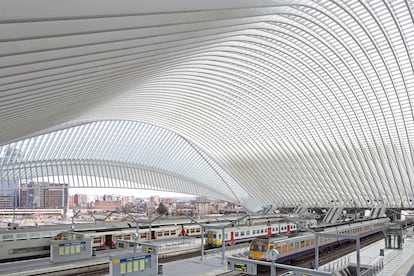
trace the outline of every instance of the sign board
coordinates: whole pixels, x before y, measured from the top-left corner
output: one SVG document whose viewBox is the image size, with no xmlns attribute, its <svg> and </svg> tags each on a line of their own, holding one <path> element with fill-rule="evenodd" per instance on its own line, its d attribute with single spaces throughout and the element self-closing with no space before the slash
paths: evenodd
<svg viewBox="0 0 414 276">
<path fill-rule="evenodd" d="M 92 252 L 91 239 L 84 240 L 51 240 L 50 245 L 50 261 L 53 263 L 57 263 L 68 262 L 78 260 L 82 260 L 86 258 L 90 258 L 92 256 Z"/>
<path fill-rule="evenodd" d="M 229 261 L 228 262 L 228 268 L 229 270 L 243 272 L 249 275 L 257 275 L 257 265 L 252 263 L 247 262 L 243 262 L 242 260 L 236 262 L 231 260 Z"/>
<path fill-rule="evenodd" d="M 108 258 L 110 259 L 109 270 L 111 276 L 148 276 L 156 274 L 158 268 L 154 256 L 140 252 L 134 253 L 123 253 L 115 255 L 112 255 Z"/>
</svg>

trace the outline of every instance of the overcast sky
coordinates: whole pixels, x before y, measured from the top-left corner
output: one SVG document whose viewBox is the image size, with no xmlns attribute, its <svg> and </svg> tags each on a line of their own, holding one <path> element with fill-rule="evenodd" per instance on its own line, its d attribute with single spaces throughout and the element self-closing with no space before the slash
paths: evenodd
<svg viewBox="0 0 414 276">
<path fill-rule="evenodd" d="M 192 195 L 177 193 L 149 190 L 128 189 L 116 188 L 69 188 L 69 195 L 78 194 L 86 194 L 90 196 L 99 195 L 113 195 L 132 196 L 140 198 L 144 198 L 156 195 L 158 195 L 161 197 L 180 197 L 178 198 L 187 197 L 197 197 Z"/>
</svg>

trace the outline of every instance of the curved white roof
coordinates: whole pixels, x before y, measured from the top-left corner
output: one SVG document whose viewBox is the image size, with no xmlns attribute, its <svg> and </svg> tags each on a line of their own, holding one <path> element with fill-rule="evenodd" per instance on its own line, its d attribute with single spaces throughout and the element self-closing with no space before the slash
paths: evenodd
<svg viewBox="0 0 414 276">
<path fill-rule="evenodd" d="M 122 173 L 97 173 L 89 169 L 89 175 L 110 176 L 141 185 L 213 196 L 237 202 L 253 210 L 267 205 L 282 206 L 338 204 L 364 206 L 375 204 L 397 207 L 412 205 L 414 176 L 413 165 L 414 114 L 411 102 L 414 96 L 414 33 L 413 2 L 408 0 L 384 1 L 243 1 L 229 0 L 189 1 L 41 0 L 35 1 L 5 0 L 0 2 L 0 144 L 20 150 L 27 148 L 40 153 L 33 159 L 3 159 L 2 178 L 12 178 L 11 170 L 24 167 L 33 173 L 36 161 L 52 167 L 65 160 L 86 168 L 86 159 L 92 167 L 124 167 L 126 161 L 135 169 L 151 170 L 156 177 L 139 178 L 143 173 L 122 177 Z M 145 145 L 147 158 L 120 158 L 119 152 L 142 152 L 128 135 L 119 130 L 134 132 Z M 102 141 L 110 141 L 115 150 L 104 152 Z M 73 145 L 69 147 L 57 142 L 56 137 Z M 155 160 L 179 161 L 173 165 Z M 100 134 L 92 134 L 98 126 L 102 126 Z M 163 175 L 176 180 L 164 181 Z M 52 154 L 44 148 L 55 148 Z"/>
</svg>

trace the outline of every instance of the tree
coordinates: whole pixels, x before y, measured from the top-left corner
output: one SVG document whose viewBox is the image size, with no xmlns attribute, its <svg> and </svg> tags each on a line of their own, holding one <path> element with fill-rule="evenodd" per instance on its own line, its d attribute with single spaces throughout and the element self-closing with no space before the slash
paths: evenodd
<svg viewBox="0 0 414 276">
<path fill-rule="evenodd" d="M 166 206 L 165 207 L 163 203 L 160 203 L 159 207 L 157 209 L 157 213 L 160 215 L 168 215 L 168 210 Z"/>
</svg>

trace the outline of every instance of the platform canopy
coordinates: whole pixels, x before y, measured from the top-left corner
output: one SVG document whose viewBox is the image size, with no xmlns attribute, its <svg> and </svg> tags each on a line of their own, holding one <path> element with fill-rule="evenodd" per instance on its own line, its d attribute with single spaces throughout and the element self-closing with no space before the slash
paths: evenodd
<svg viewBox="0 0 414 276">
<path fill-rule="evenodd" d="M 414 3 L 410 0 L 335 1 L 323 0 L 272 1 L 268 0 L 70 0 L 1 0 L 0 5 L 0 113 L 1 177 L 3 182 L 18 178 L 73 176 L 88 177 L 89 181 L 68 181 L 75 187 L 149 188 L 208 196 L 235 202 L 256 211 L 264 206 L 367 206 L 410 207 L 414 198 L 414 107 Z"/>
</svg>

